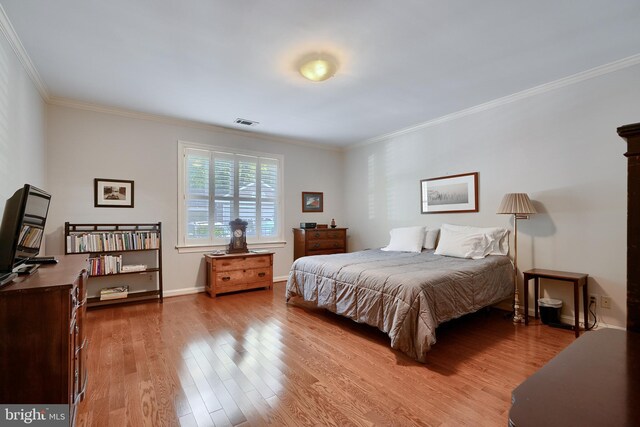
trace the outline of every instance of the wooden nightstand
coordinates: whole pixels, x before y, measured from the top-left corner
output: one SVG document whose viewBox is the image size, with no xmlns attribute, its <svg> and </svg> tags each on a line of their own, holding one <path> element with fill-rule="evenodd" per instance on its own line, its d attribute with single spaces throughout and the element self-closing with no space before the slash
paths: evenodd
<svg viewBox="0 0 640 427">
<path fill-rule="evenodd" d="M 323 228 L 307 229 L 293 228 L 294 238 L 294 261 L 298 258 L 305 256 L 343 253 L 347 252 L 347 232 L 348 228 Z"/>
<path fill-rule="evenodd" d="M 205 254 L 207 265 L 206 291 L 212 298 L 221 293 L 260 288 L 264 288 L 271 289 L 273 284 L 273 252 L 267 252 L 265 253 L 248 253 L 217 255 Z"/>
<path fill-rule="evenodd" d="M 579 289 L 583 286 L 583 298 L 584 320 L 585 329 L 588 325 L 588 274 L 540 269 L 535 268 L 524 272 L 524 297 L 525 325 L 528 325 L 528 287 L 530 279 L 534 279 L 534 284 L 535 310 L 534 314 L 536 319 L 539 317 L 538 308 L 539 282 L 541 278 L 570 282 L 573 283 L 574 293 L 574 312 L 575 322 L 574 329 L 576 338 L 579 336 Z"/>
</svg>

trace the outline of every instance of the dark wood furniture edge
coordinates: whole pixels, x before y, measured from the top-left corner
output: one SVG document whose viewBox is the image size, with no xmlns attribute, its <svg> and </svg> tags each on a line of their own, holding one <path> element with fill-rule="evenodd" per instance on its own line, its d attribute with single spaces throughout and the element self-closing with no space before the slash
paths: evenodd
<svg viewBox="0 0 640 427">
<path fill-rule="evenodd" d="M 584 334 L 516 388 L 512 391 L 512 405 L 509 412 L 509 425 L 517 427 L 558 426 L 567 426 L 572 425 L 585 427 L 608 426 L 635 426 L 640 418 L 640 405 L 636 404 L 640 396 L 640 386 L 636 380 L 640 375 L 640 334 L 605 328 Z"/>
<path fill-rule="evenodd" d="M 626 274 L 627 296 L 627 330 L 640 333 L 640 264 L 638 260 L 640 256 L 640 199 L 637 195 L 640 191 L 640 123 L 634 123 L 619 127 L 617 131 L 618 135 L 626 140 L 628 151 L 624 154 L 627 158 L 627 270 Z"/>
</svg>

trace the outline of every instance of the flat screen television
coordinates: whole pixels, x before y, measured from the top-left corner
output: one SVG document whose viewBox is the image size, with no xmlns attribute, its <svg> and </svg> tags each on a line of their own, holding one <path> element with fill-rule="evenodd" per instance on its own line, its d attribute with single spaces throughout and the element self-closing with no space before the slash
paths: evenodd
<svg viewBox="0 0 640 427">
<path fill-rule="evenodd" d="M 23 188 L 19 189 L 6 202 L 4 212 L 0 226 L 0 275 L 11 274 L 17 266 L 28 262 L 30 258 L 36 257 L 40 251 L 51 198 L 50 194 L 32 185 L 25 184 Z"/>
</svg>

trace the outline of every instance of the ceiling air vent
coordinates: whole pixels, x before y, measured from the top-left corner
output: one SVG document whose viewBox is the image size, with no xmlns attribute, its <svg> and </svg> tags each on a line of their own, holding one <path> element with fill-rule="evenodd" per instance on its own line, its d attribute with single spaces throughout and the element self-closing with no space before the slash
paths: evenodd
<svg viewBox="0 0 640 427">
<path fill-rule="evenodd" d="M 259 122 L 246 119 L 238 118 L 236 119 L 235 119 L 234 123 L 247 126 L 255 126 L 259 124 Z"/>
</svg>

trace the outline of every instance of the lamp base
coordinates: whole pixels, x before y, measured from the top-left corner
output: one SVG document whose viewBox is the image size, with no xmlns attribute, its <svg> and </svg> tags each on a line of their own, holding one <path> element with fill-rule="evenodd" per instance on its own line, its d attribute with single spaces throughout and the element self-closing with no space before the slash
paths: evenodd
<svg viewBox="0 0 640 427">
<path fill-rule="evenodd" d="M 524 323 L 524 318 L 521 314 L 516 311 L 514 315 L 512 320 L 514 324 L 523 323 Z"/>
</svg>

